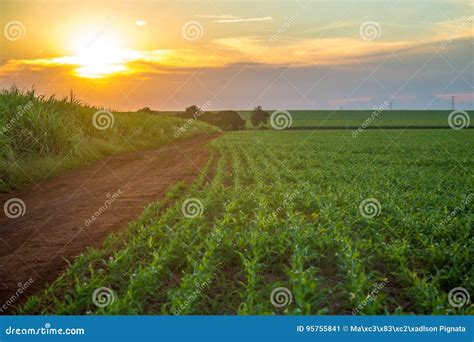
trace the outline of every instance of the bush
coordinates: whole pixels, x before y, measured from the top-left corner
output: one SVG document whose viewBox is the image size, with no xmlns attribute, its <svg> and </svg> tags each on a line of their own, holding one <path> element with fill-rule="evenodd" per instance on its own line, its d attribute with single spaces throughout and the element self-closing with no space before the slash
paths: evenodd
<svg viewBox="0 0 474 342">
<path fill-rule="evenodd" d="M 224 130 L 241 130 L 245 129 L 245 120 L 243 120 L 237 112 L 230 110 L 222 111 L 216 113 L 212 113 L 211 115 L 213 118 L 213 124 L 220 128 Z"/>
<path fill-rule="evenodd" d="M 185 119 L 190 119 L 203 121 L 212 125 L 219 127 L 220 129 L 229 131 L 232 130 L 241 130 L 245 129 L 245 120 L 243 120 L 237 112 L 231 110 L 221 111 L 216 113 L 212 112 L 204 112 L 202 109 L 195 105 L 187 107 L 185 111 L 175 114 L 179 117 Z"/>
</svg>

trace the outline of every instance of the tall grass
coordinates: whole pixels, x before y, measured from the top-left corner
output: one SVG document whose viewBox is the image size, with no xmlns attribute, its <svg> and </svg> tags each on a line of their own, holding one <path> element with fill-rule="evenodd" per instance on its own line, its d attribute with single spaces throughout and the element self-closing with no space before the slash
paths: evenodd
<svg viewBox="0 0 474 342">
<path fill-rule="evenodd" d="M 2 192 L 50 177 L 71 168 L 86 164 L 111 154 L 155 147 L 166 144 L 175 139 L 173 135 L 176 129 L 184 122 L 177 118 L 157 116 L 145 113 L 113 113 L 114 119 L 113 126 L 104 130 L 97 129 L 93 124 L 93 114 L 102 109 L 82 104 L 72 95 L 61 99 L 36 95 L 34 90 L 23 92 L 12 86 L 12 89 L 0 91 L 0 192 Z M 207 132 L 218 131 L 215 127 L 196 121 L 188 130 L 180 135 L 180 139 Z"/>
</svg>

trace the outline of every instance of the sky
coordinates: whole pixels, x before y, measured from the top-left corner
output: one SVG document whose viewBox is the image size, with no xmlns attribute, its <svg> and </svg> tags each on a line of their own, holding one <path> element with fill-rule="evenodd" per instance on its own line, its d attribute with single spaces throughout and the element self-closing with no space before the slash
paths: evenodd
<svg viewBox="0 0 474 342">
<path fill-rule="evenodd" d="M 3 33 L 0 38 L 0 88 L 7 89 L 14 85 L 22 89 L 35 88 L 39 94 L 66 96 L 72 91 L 82 102 L 119 110 L 135 110 L 146 106 L 156 110 L 169 111 L 181 110 L 191 105 L 206 106 L 207 110 L 230 109 L 250 109 L 260 104 L 264 109 L 369 109 L 391 100 L 394 109 L 450 109 L 451 96 L 455 96 L 457 109 L 474 109 L 474 48 L 473 44 L 474 2 L 461 0 L 375 1 L 286 1 L 270 0 L 238 1 L 163 1 L 141 0 L 132 1 L 0 0 L 0 22 Z"/>
</svg>

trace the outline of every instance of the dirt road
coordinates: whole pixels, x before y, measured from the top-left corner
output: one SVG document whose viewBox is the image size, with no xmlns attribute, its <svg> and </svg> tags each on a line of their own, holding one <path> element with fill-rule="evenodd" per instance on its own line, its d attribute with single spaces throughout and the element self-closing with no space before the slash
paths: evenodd
<svg viewBox="0 0 474 342">
<path fill-rule="evenodd" d="M 72 171 L 50 180 L 23 190 L 0 195 L 0 203 L 3 209 L 5 202 L 16 197 L 25 203 L 25 214 L 16 218 L 7 217 L 5 210 L 0 211 L 0 307 L 12 298 L 20 287 L 28 287 L 24 294 L 10 304 L 16 305 L 25 300 L 27 296 L 43 288 L 48 283 L 52 282 L 67 266 L 65 259 L 70 259 L 79 254 L 88 246 L 100 247 L 107 234 L 123 229 L 128 223 L 139 215 L 147 204 L 162 197 L 170 186 L 181 180 L 191 183 L 209 158 L 209 152 L 205 145 L 217 136 L 212 137 L 202 136 L 153 150 L 129 153 L 109 157 L 91 166 Z M 107 210 L 100 210 L 108 200 Z M 11 206 L 10 216 L 16 213 Z"/>
</svg>

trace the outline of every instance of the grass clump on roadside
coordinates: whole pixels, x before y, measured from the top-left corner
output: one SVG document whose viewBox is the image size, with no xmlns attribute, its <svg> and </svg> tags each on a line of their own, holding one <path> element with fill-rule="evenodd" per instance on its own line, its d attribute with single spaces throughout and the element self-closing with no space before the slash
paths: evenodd
<svg viewBox="0 0 474 342">
<path fill-rule="evenodd" d="M 183 123 L 182 119 L 160 116 L 141 112 L 135 113 L 112 113 L 101 108 L 82 104 L 72 95 L 61 99 L 36 95 L 34 90 L 23 92 L 12 86 L 12 89 L 0 91 L 0 193 L 36 181 L 40 181 L 66 170 L 89 163 L 108 155 L 129 151 L 151 148 L 163 145 L 177 139 L 175 133 Z M 180 132 L 179 140 L 199 134 L 216 132 L 218 128 L 196 121 L 184 132 Z"/>
</svg>

